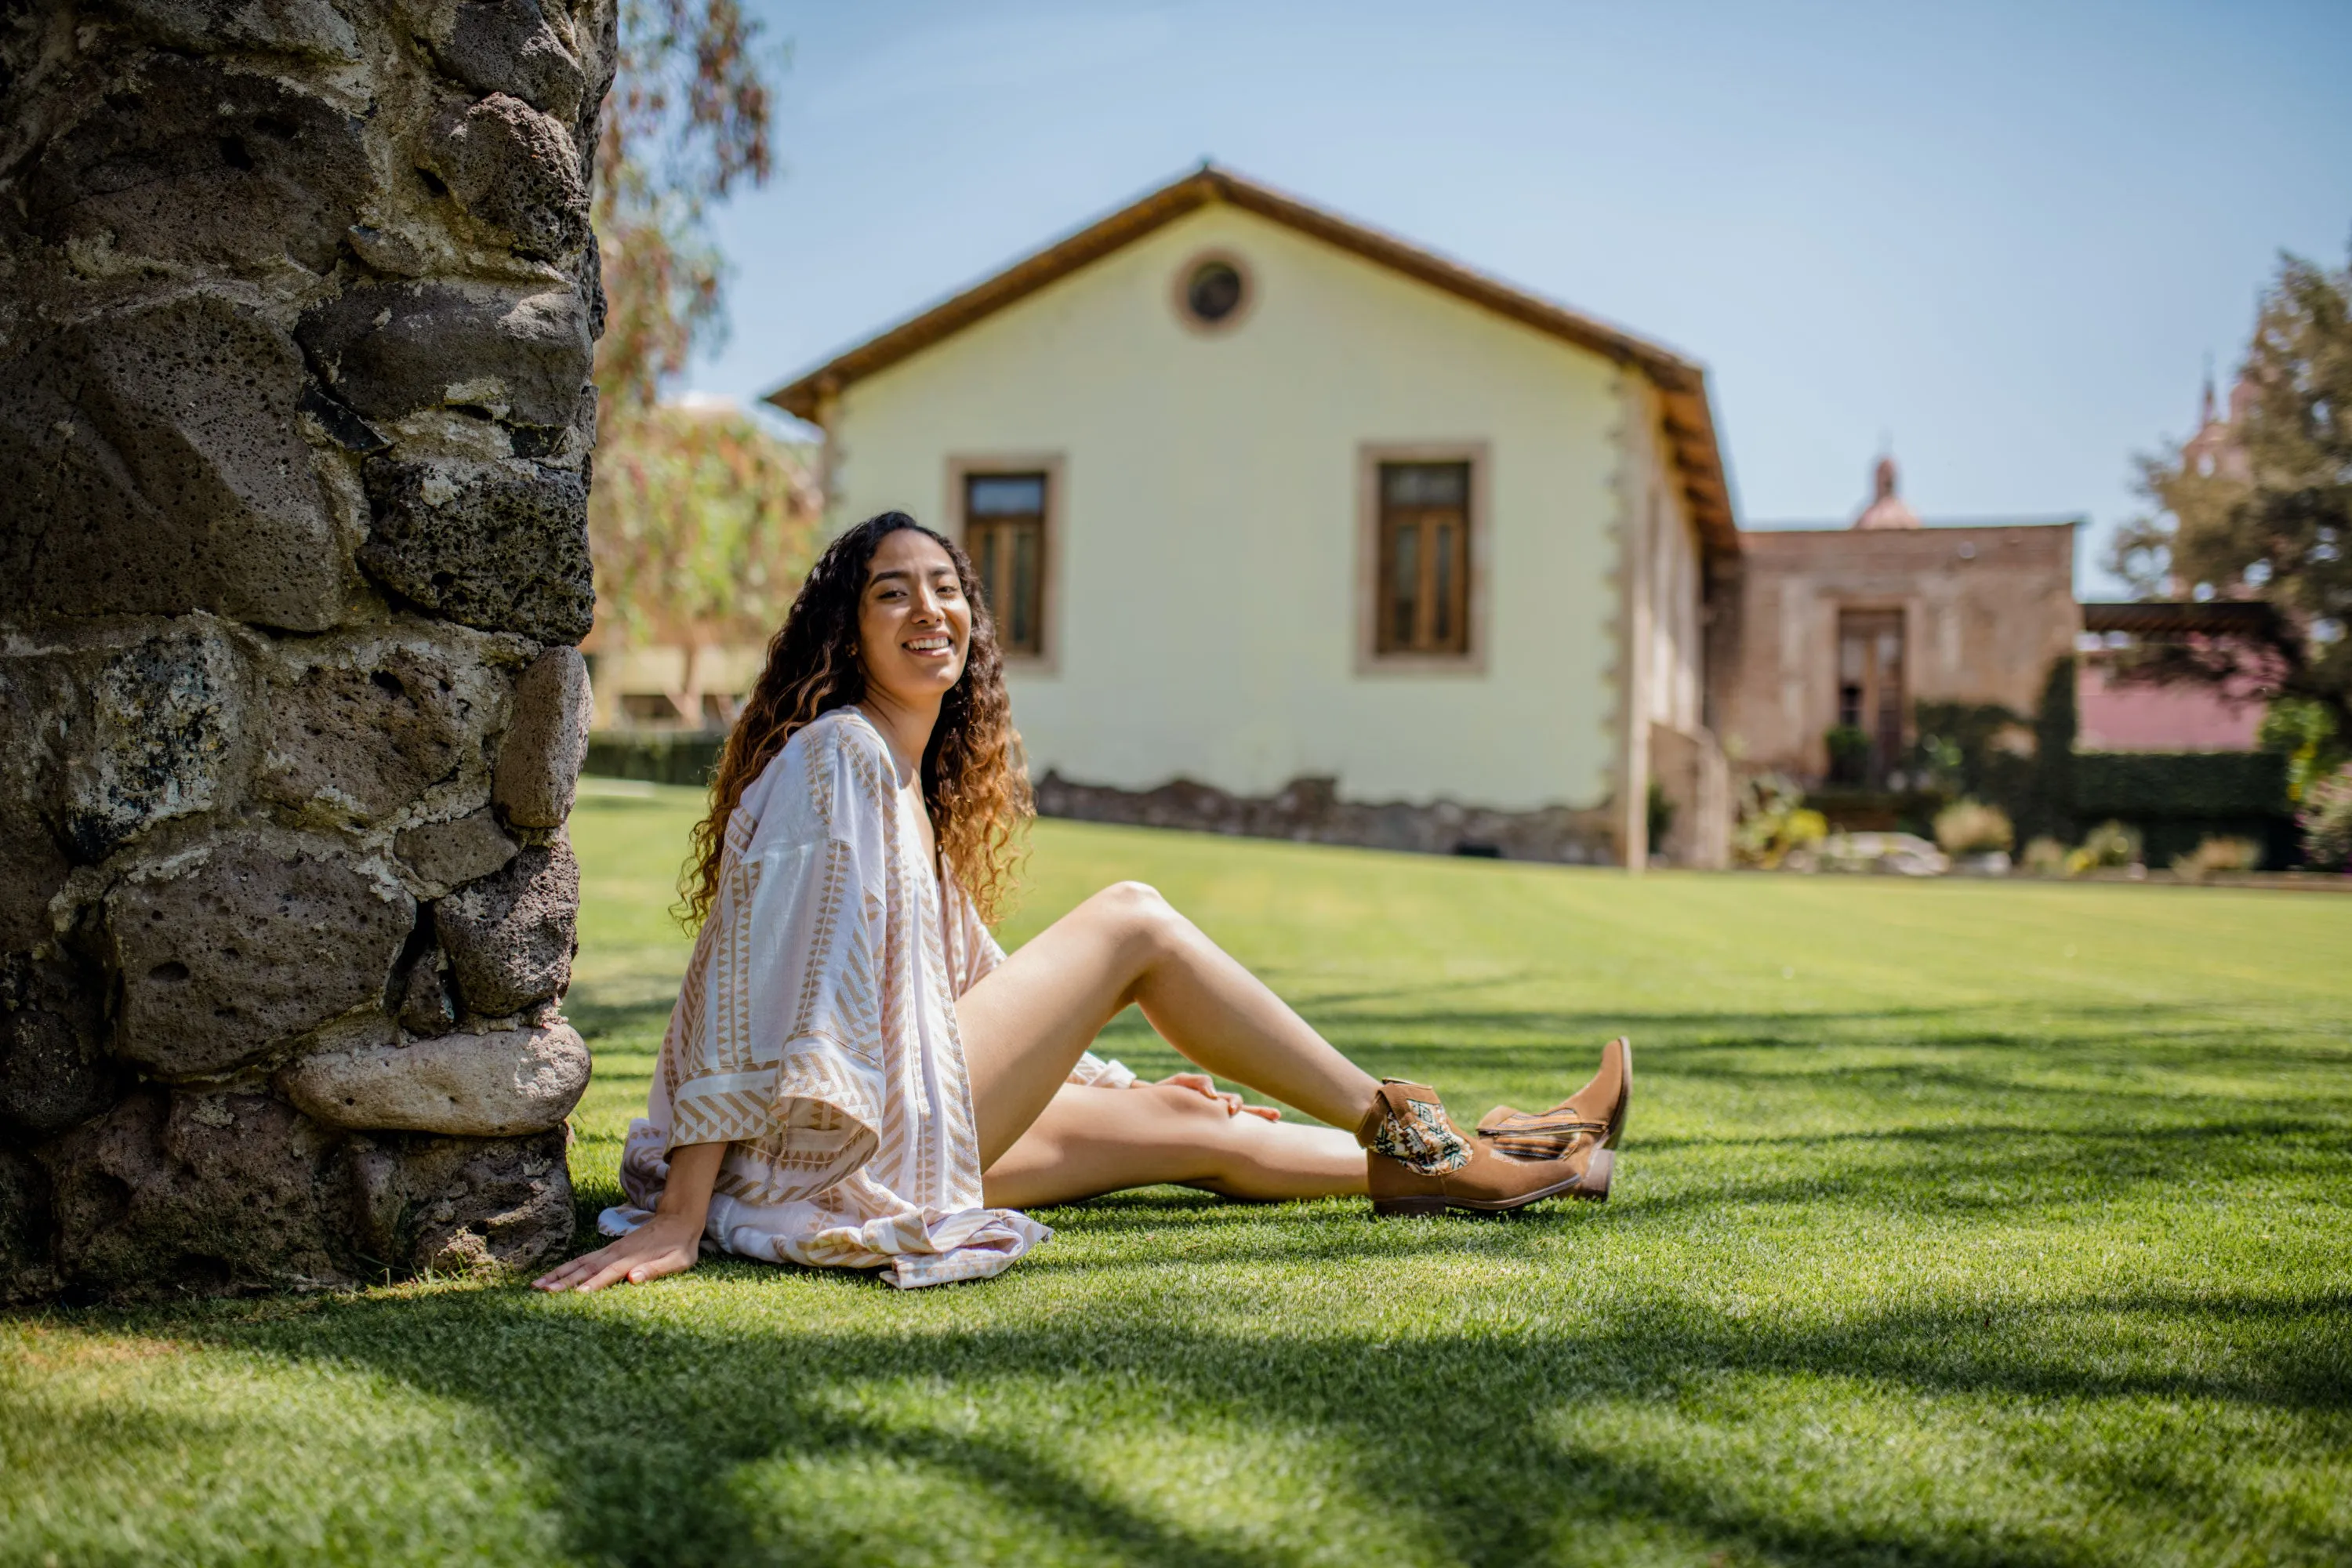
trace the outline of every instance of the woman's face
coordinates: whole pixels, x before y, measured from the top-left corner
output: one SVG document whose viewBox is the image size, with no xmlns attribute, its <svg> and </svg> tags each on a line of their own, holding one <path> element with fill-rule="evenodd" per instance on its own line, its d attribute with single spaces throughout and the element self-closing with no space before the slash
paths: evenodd
<svg viewBox="0 0 2352 1568">
<path fill-rule="evenodd" d="M 870 562 L 860 606 L 859 640 L 861 664 L 868 689 L 907 707 L 933 709 L 961 676 L 969 647 L 971 615 L 953 561 L 940 545 L 922 531 L 903 527 L 885 536 Z"/>
</svg>

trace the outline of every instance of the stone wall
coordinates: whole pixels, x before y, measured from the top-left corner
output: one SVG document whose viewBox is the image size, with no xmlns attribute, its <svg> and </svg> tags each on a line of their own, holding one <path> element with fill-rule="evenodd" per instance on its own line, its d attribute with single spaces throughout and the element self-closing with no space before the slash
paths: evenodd
<svg viewBox="0 0 2352 1568">
<path fill-rule="evenodd" d="M 0 20 L 0 1300 L 334 1286 L 418 1271 L 537 1268 L 572 1237 L 563 1121 L 587 1081 L 588 1052 L 558 1012 L 572 949 L 578 873 L 563 835 L 590 707 L 578 643 L 593 609 L 584 510 L 595 418 L 590 360 L 603 310 L 586 202 L 597 118 L 614 53 L 612 0 L 30 0 Z"/>
<path fill-rule="evenodd" d="M 1613 813 L 1607 805 L 1584 809 L 1559 806 L 1519 812 L 1499 811 L 1442 801 L 1431 804 L 1349 802 L 1339 798 L 1334 779 L 1297 778 L 1273 796 L 1249 798 L 1181 778 L 1147 792 L 1075 783 L 1050 771 L 1034 787 L 1036 807 L 1043 816 L 1406 851 L 1581 864 L 1614 863 Z"/>
</svg>

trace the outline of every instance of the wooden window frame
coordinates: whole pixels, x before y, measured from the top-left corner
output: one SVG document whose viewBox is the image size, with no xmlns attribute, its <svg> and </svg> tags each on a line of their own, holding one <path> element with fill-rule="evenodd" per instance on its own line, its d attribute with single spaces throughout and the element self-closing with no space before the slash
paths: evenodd
<svg viewBox="0 0 2352 1568">
<path fill-rule="evenodd" d="M 946 502 L 941 514 L 949 520 L 948 534 L 969 551 L 970 520 L 966 512 L 969 478 L 997 475 L 1044 474 L 1045 489 L 1039 615 L 1041 652 L 1031 654 L 1003 650 L 1003 662 L 1007 673 L 1047 675 L 1057 674 L 1061 639 L 1059 620 L 1061 563 L 1064 552 L 1065 466 L 1061 453 L 1015 452 L 1001 454 L 952 454 L 946 462 Z"/>
<path fill-rule="evenodd" d="M 1484 441 L 1365 443 L 1359 445 L 1357 462 L 1356 672 L 1359 676 L 1435 674 L 1475 676 L 1486 674 L 1489 637 L 1487 618 L 1493 474 L 1489 445 Z M 1459 653 L 1380 652 L 1381 493 L 1380 468 L 1388 463 L 1465 463 L 1469 469 L 1465 651 Z"/>
</svg>

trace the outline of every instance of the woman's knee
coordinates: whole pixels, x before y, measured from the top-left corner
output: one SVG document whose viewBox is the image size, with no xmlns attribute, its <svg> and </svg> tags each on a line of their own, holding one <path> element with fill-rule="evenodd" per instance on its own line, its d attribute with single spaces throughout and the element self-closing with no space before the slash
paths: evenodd
<svg viewBox="0 0 2352 1568">
<path fill-rule="evenodd" d="M 1156 889 L 1140 881 L 1128 880 L 1108 886 L 1087 901 L 1091 913 L 1108 926 L 1122 944 L 1148 955 L 1172 946 L 1185 929 L 1185 921 Z"/>
</svg>

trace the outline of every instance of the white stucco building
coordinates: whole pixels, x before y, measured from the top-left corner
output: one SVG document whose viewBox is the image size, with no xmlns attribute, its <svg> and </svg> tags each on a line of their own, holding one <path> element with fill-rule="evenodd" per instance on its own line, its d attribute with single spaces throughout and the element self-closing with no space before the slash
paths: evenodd
<svg viewBox="0 0 2352 1568">
<path fill-rule="evenodd" d="M 1047 810 L 1323 838 L 1564 859 L 1721 863 L 1723 764 L 1704 710 L 1705 605 L 1709 561 L 1740 547 L 1702 367 L 1669 351 L 1213 167 L 1204 167 L 779 387 L 768 400 L 823 428 L 829 525 L 898 508 L 960 539 L 979 563 L 1007 647 L 1015 714 Z M 1653 781 L 1676 809 L 1664 845 L 1649 843 Z"/>
</svg>

